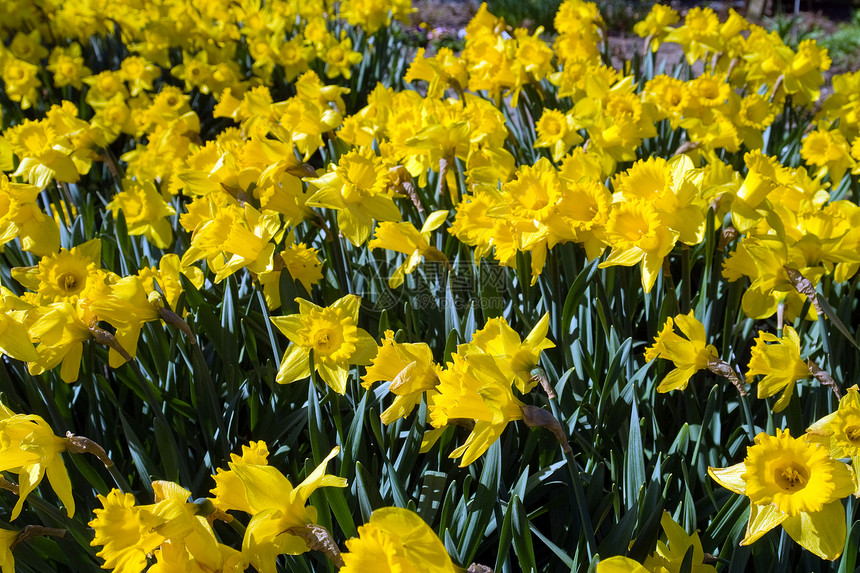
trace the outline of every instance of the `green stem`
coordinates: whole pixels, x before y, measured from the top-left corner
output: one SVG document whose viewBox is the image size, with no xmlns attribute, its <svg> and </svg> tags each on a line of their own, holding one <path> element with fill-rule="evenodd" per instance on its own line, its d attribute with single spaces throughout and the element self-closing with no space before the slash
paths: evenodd
<svg viewBox="0 0 860 573">
<path fill-rule="evenodd" d="M 690 249 L 688 245 L 682 244 L 681 248 L 682 272 L 682 277 L 683 283 L 682 288 L 680 305 L 682 314 L 688 314 L 691 308 L 691 279 L 690 256 Z"/>
</svg>

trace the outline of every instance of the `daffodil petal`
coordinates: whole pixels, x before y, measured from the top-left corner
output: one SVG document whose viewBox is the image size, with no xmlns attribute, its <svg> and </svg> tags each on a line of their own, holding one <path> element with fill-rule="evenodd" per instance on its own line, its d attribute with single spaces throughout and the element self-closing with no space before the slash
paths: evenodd
<svg viewBox="0 0 860 573">
<path fill-rule="evenodd" d="M 745 538 L 739 543 L 742 545 L 748 545 L 756 541 L 769 531 L 778 525 L 786 521 L 790 516 L 778 510 L 773 506 L 767 505 L 767 506 L 751 504 L 750 517 Z"/>
<path fill-rule="evenodd" d="M 823 559 L 834 560 L 841 556 L 845 544 L 846 532 L 845 512 L 841 501 L 838 500 L 825 505 L 822 510 L 814 513 L 808 513 L 802 512 L 782 523 L 789 536 L 806 549 Z"/>
<path fill-rule="evenodd" d="M 708 467 L 708 474 L 723 487 L 733 492 L 741 495 L 745 495 L 746 485 L 742 477 L 746 470 L 744 462 L 725 468 L 720 468 Z"/>
</svg>

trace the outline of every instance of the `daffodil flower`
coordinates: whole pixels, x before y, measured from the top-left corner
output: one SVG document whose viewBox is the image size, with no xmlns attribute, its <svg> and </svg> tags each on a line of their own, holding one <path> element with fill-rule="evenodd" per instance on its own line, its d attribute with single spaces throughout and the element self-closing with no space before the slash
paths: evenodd
<svg viewBox="0 0 860 573">
<path fill-rule="evenodd" d="M 422 258 L 449 263 L 444 254 L 429 244 L 430 233 L 443 224 L 448 214 L 444 209 L 433 213 L 427 218 L 420 232 L 410 222 L 381 222 L 376 229 L 375 238 L 367 244 L 370 249 L 381 248 L 407 254 L 407 259 L 395 271 L 389 278 L 389 286 L 393 289 L 397 288 L 403 284 L 405 275 L 412 273 L 420 263 Z"/>
<path fill-rule="evenodd" d="M 424 392 L 431 393 L 438 383 L 438 374 L 441 369 L 433 360 L 432 349 L 425 343 L 399 343 L 394 340 L 394 333 L 388 329 L 376 356 L 362 378 L 362 385 L 368 390 L 375 381 L 391 381 L 388 390 L 396 396 L 392 404 L 381 415 L 381 422 L 388 424 L 399 418 L 407 416 L 419 402 Z"/>
<path fill-rule="evenodd" d="M 426 522 L 415 513 L 407 509 L 391 507 L 374 510 L 368 523 L 358 528 L 358 537 L 345 541 L 348 551 L 342 555 L 344 566 L 340 569 L 340 573 L 361 573 L 372 571 L 379 573 L 395 573 L 403 571 L 420 571 L 424 573 L 454 573 L 460 569 L 455 567 L 442 542 Z"/>
<path fill-rule="evenodd" d="M 773 407 L 773 412 L 781 412 L 788 404 L 795 389 L 795 381 L 812 376 L 808 366 L 800 357 L 800 337 L 791 326 L 785 325 L 782 338 L 772 334 L 761 331 L 756 339 L 755 345 L 752 349 L 747 379 L 757 375 L 763 377 L 758 383 L 758 397 L 763 398 L 782 393 Z"/>
<path fill-rule="evenodd" d="M 272 322 L 292 343 L 285 352 L 276 380 L 279 384 L 287 384 L 310 376 L 310 355 L 312 351 L 314 369 L 331 388 L 340 394 L 344 394 L 350 365 L 368 365 L 377 352 L 377 345 L 371 334 L 356 326 L 361 298 L 355 295 L 346 295 L 328 307 L 323 308 L 301 298 L 296 299 L 300 310 L 299 314 L 271 318 Z"/>
<path fill-rule="evenodd" d="M 213 502 L 221 510 L 239 510 L 253 515 L 246 528 L 243 543 L 243 552 L 250 556 L 251 564 L 262 573 L 274 573 L 276 557 L 280 554 L 297 555 L 310 550 L 303 538 L 289 530 L 317 522 L 316 507 L 307 505 L 308 499 L 315 490 L 322 487 L 347 487 L 345 478 L 325 474 L 327 463 L 339 453 L 337 446 L 304 481 L 295 487 L 277 468 L 267 465 L 264 458 L 252 449 L 247 450 L 248 459 L 236 457 L 228 464 L 230 469 L 226 471 L 220 470 L 214 478 L 217 486 L 211 492 L 216 496 Z"/>
<path fill-rule="evenodd" d="M 538 382 L 532 375 L 532 370 L 539 365 L 541 353 L 545 350 L 556 347 L 554 343 L 547 338 L 549 323 L 549 314 L 545 313 L 523 341 L 503 318 L 490 319 L 483 328 L 474 334 L 471 344 L 472 349 L 482 352 L 495 358 L 496 363 L 500 370 L 517 388 L 523 394 L 530 392 Z"/>
<path fill-rule="evenodd" d="M 65 507 L 68 517 L 74 516 L 75 506 L 70 480 L 60 453 L 66 450 L 66 440 L 55 435 L 50 426 L 40 416 L 16 414 L 0 403 L 0 471 L 10 471 L 19 475 L 19 498 L 12 511 L 11 520 L 16 519 L 21 511 L 25 500 L 46 475 L 53 489 Z"/>
<path fill-rule="evenodd" d="M 667 374 L 658 386 L 657 391 L 662 393 L 677 389 L 682 390 L 686 388 L 690 379 L 697 371 L 708 368 L 711 362 L 718 359 L 718 353 L 715 347 L 706 343 L 706 334 L 703 325 L 696 319 L 692 311 L 688 315 L 679 314 L 674 319 L 669 316 L 663 328 L 655 339 L 654 344 L 646 350 L 645 357 L 647 362 L 659 357 L 672 361 L 676 368 Z M 676 333 L 674 329 L 676 323 L 684 337 Z"/>
<path fill-rule="evenodd" d="M 329 165 L 330 171 L 318 178 L 310 178 L 305 180 L 318 190 L 308 198 L 306 205 L 310 207 L 323 207 L 336 210 L 339 229 L 352 244 L 358 246 L 364 243 L 370 235 L 373 221 L 399 221 L 402 217 L 399 209 L 387 193 L 388 171 L 381 159 L 370 149 L 364 151 L 351 151 L 340 158 L 337 166 Z"/>
<path fill-rule="evenodd" d="M 464 443 L 449 455 L 453 458 L 462 456 L 460 466 L 465 467 L 482 455 L 501 435 L 508 423 L 523 418 L 523 403 L 513 395 L 511 382 L 499 369 L 494 358 L 487 354 L 471 352 L 461 356 L 459 352 L 452 355 L 453 363 L 439 374 L 438 394 L 434 394 L 431 399 L 430 414 L 431 424 L 437 429 L 456 419 L 474 420 L 473 430 Z"/>
<path fill-rule="evenodd" d="M 835 459 L 850 458 L 856 477 L 860 476 L 860 393 L 856 384 L 847 390 L 846 395 L 841 398 L 837 411 L 826 416 L 816 422 L 808 428 L 805 437 L 808 442 L 820 444 L 829 449 L 831 457 Z M 860 487 L 854 494 L 860 497 Z"/>
<path fill-rule="evenodd" d="M 4 573 L 15 573 L 15 561 L 11 548 L 17 539 L 20 532 L 15 530 L 0 529 L 0 570 Z"/>
<path fill-rule="evenodd" d="M 755 445 L 748 447 L 744 462 L 725 468 L 708 468 L 709 475 L 722 486 L 736 493 L 749 497 L 751 504 L 746 534 L 740 545 L 749 545 L 778 525 L 782 525 L 789 536 L 806 549 L 823 559 L 835 560 L 842 554 L 846 535 L 845 511 L 840 499 L 856 492 L 853 471 L 845 463 L 832 459 L 826 447 L 791 437 L 789 431 L 776 430 L 776 437 L 761 433 L 755 438 Z"/>
</svg>

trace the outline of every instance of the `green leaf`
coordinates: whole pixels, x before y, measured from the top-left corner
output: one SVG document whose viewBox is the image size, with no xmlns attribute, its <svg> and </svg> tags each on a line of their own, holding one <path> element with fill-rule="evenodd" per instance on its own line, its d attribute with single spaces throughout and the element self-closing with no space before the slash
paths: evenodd
<svg viewBox="0 0 860 573">
<path fill-rule="evenodd" d="M 512 512 L 511 522 L 513 531 L 513 543 L 515 552 L 518 558 L 521 570 L 526 573 L 530 573 L 536 570 L 536 562 L 532 543 L 528 517 L 522 504 L 518 496 L 514 495 L 511 500 Z"/>
<path fill-rule="evenodd" d="M 628 509 L 635 506 L 640 488 L 644 486 L 646 478 L 645 465 L 645 455 L 643 450 L 636 396 L 633 398 L 627 446 L 625 453 L 624 474 L 625 478 L 623 487 L 625 504 Z"/>
</svg>

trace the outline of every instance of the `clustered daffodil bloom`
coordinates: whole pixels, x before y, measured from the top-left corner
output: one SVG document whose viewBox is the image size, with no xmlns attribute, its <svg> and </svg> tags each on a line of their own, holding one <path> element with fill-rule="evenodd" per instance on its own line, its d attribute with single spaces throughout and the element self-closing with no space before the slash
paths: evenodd
<svg viewBox="0 0 860 573">
<path fill-rule="evenodd" d="M 425 343 L 399 343 L 395 340 L 393 331 L 388 330 L 377 353 L 362 379 L 362 386 L 368 389 L 377 381 L 390 381 L 388 391 L 396 396 L 392 404 L 381 415 L 381 422 L 388 424 L 399 418 L 406 417 L 415 407 L 425 393 L 431 395 L 439 381 L 438 375 L 442 368 L 433 361 L 432 349 Z"/>
<path fill-rule="evenodd" d="M 317 509 L 307 502 L 312 493 L 321 487 L 347 487 L 346 479 L 325 473 L 328 462 L 338 454 L 340 449 L 336 447 L 324 459 L 301 483 L 295 486 L 275 467 L 268 465 L 268 449 L 264 442 L 256 442 L 242 448 L 242 456 L 232 454 L 227 470 L 219 470 L 214 477 L 216 485 L 211 491 L 215 497 L 213 502 L 217 508 L 223 511 L 242 511 L 252 516 L 244 534 L 243 551 L 248 557 L 251 564 L 261 573 L 272 573 L 276 571 L 275 560 L 279 554 L 297 555 L 309 550 L 307 543 L 296 529 L 317 522 Z"/>
<path fill-rule="evenodd" d="M 751 544 L 780 524 L 792 539 L 809 551 L 824 559 L 835 560 L 842 554 L 846 535 L 845 510 L 840 500 L 856 491 L 855 479 L 851 467 L 830 457 L 828 449 L 819 444 L 811 443 L 801 438 L 793 438 L 788 431 L 777 429 L 775 437 L 762 433 L 757 436 L 753 446 L 748 447 L 746 457 L 743 462 L 727 468 L 708 468 L 710 476 L 725 488 L 750 498 L 750 518 L 742 545 Z"/>
<path fill-rule="evenodd" d="M 387 169 L 380 158 L 373 154 L 372 149 L 364 152 L 352 151 L 341 157 L 339 163 L 321 177 L 307 180 L 318 190 L 306 200 L 308 206 L 323 207 L 336 210 L 339 230 L 356 246 L 362 245 L 370 235 L 373 221 L 398 221 L 402 218 L 400 211 L 387 191 L 388 187 Z"/>
<path fill-rule="evenodd" d="M 83 358 L 103 354 L 86 345 L 109 340 L 108 366 L 116 368 L 136 356 L 141 332 L 181 303 L 185 282 L 189 301 L 241 271 L 222 288 L 245 294 L 261 287 L 268 309 L 279 307 L 284 270 L 308 299 L 332 293 L 331 243 L 359 262 L 372 248 L 399 252 L 388 286 L 399 289 L 424 259 L 441 262 L 493 257 L 534 287 L 543 272 L 570 271 L 570 254 L 580 248 L 591 261 L 608 253 L 598 267 L 638 266 L 643 291 L 670 289 L 673 264 L 725 221 L 723 277 L 743 288 L 742 310 L 751 319 L 818 319 L 824 312 L 804 308 L 817 284 L 846 283 L 860 270 L 860 206 L 840 196 L 846 176 L 860 174 L 860 72 L 833 76 L 833 94 L 819 105 L 790 168 L 762 149 L 773 148 L 774 123 L 818 102 L 831 56 L 812 39 L 791 48 L 776 34 L 730 11 L 723 21 L 711 8 L 692 8 L 683 15 L 657 4 L 635 30 L 655 51 L 661 43 L 678 43 L 695 73 L 640 82 L 634 70 L 604 63 L 605 24 L 596 3 L 566 0 L 558 8 L 552 45 L 536 31 L 510 27 L 483 4 L 465 30 L 462 52 L 417 50 L 404 79 L 417 87 L 401 91 L 379 84 L 359 94 L 327 81 L 372 72 L 382 37 L 373 34 L 412 12 L 410 0 L 168 2 L 152 6 L 115 0 L 110 19 L 99 1 L 6 2 L 0 30 L 0 76 L 6 101 L 0 149 L 0 251 L 29 266 L 2 270 L 20 284 L 0 288 L 0 353 L 39 377 L 54 367 L 64 383 L 100 372 Z M 367 366 L 363 387 L 386 381 L 394 402 L 381 414 L 386 425 L 412 413 L 423 398 L 433 427 L 424 448 L 450 424 L 467 426 L 471 433 L 453 453 L 465 466 L 479 458 L 514 420 L 525 420 L 543 351 L 552 348 L 546 314 L 524 339 L 504 318 L 484 318 L 484 328 L 463 337 L 444 368 L 434 361 L 434 348 L 387 331 L 379 349 L 373 335 L 358 327 L 359 297 L 350 294 L 326 307 L 298 298 L 299 313 L 272 319 L 290 341 L 276 378 L 283 384 L 318 374 L 336 392 L 345 393 L 353 366 Z M 131 495 L 111 490 L 91 523 L 107 569 L 165 572 L 272 571 L 279 554 L 304 552 L 309 546 L 293 529 L 317 521 L 307 498 L 316 487 L 345 485 L 344 479 L 324 474 L 327 459 L 296 488 L 268 463 L 266 445 L 257 441 L 217 474 L 214 494 L 222 510 L 251 514 L 241 552 L 224 546 L 181 485 L 155 481 L 155 503 L 140 507 Z M 859 470 L 860 418 L 856 386 L 832 413 L 810 427 L 804 442 L 760 435 L 737 476 L 732 467 L 711 472 L 753 501 L 747 542 L 779 523 L 815 553 L 831 558 L 839 544 L 837 499 L 848 487 L 838 457 L 850 458 Z M 454 567 L 440 542 L 414 513 L 381 509 L 348 545 L 346 570 L 421 568 L 448 572 Z M 75 503 L 60 455 L 67 446 L 41 418 L 0 411 L 0 471 L 19 475 L 20 489 L 12 518 L 45 475 L 70 515 Z M 773 410 L 786 408 L 797 380 L 810 377 L 798 333 L 787 325 L 780 337 L 762 332 L 754 341 L 747 376 L 758 380 L 758 397 L 779 395 Z M 685 388 L 694 374 L 720 360 L 693 313 L 669 318 L 644 357 L 669 359 L 676 367 L 658 385 L 657 392 Z M 677 570 L 689 548 L 700 570 L 701 543 L 663 516 L 669 543 L 661 543 L 643 569 Z M 88 200 L 96 196 L 131 235 L 106 246 L 104 262 L 99 239 L 76 245 L 96 222 L 112 222 Z M 534 126 L 533 150 L 519 150 L 524 105 Z M 98 39 L 109 35 L 123 43 L 107 70 Z M 0 529 L 0 567 L 10 573 L 12 533 Z M 507 320 L 534 320 L 516 300 L 504 310 Z M 451 216 L 450 235 L 430 237 Z M 362 30 L 357 43 L 339 19 Z M 560 108 L 538 110 L 536 95 Z M 101 265 L 121 259 L 122 272 Z M 172 227 L 177 218 L 190 238 Z"/>
<path fill-rule="evenodd" d="M 543 350 L 555 346 L 547 337 L 549 317 L 545 314 L 524 340 L 502 319 L 492 319 L 483 329 L 476 332 L 471 343 L 460 345 L 445 368 L 437 374 L 439 384 L 429 397 L 430 421 L 435 429 L 421 446 L 426 451 L 439 436 L 439 430 L 454 420 L 467 420 L 473 424 L 471 432 L 465 442 L 449 455 L 453 458 L 462 456 L 460 467 L 469 465 L 484 453 L 499 437 L 509 422 L 523 419 L 525 405 L 514 393 L 514 388 L 524 395 L 538 383 L 531 373 L 538 363 Z"/>
<path fill-rule="evenodd" d="M 422 258 L 448 264 L 448 260 L 442 252 L 429 244 L 430 233 L 443 224 L 448 214 L 448 211 L 441 210 L 430 214 L 419 232 L 410 222 L 381 222 L 377 227 L 374 239 L 367 244 L 370 249 L 382 248 L 408 255 L 406 261 L 397 268 L 388 280 L 390 288 L 396 288 L 402 285 L 406 275 L 412 273 L 420 263 Z"/>
</svg>

